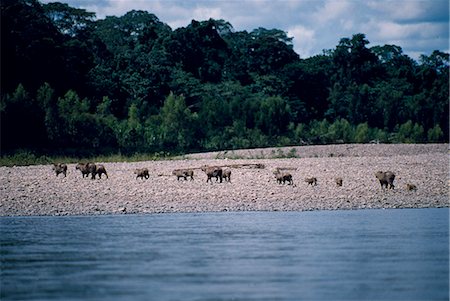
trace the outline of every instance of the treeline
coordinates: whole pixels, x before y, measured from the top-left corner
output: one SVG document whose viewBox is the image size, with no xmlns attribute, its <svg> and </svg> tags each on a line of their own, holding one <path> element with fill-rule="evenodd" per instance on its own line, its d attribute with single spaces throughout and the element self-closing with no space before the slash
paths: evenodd
<svg viewBox="0 0 450 301">
<path fill-rule="evenodd" d="M 302 59 L 294 52 L 291 39 L 282 30 L 258 28 L 252 31 L 235 31 L 231 24 L 223 20 L 193 21 L 186 27 L 173 30 L 154 15 L 143 11 L 131 11 L 121 17 L 109 17 L 97 20 L 94 13 L 59 3 L 42 4 L 33 0 L 3 0 L 1 4 L 1 143 L 2 153 L 23 149 L 96 154 L 108 152 L 128 153 L 169 151 L 179 152 L 306 144 L 369 142 L 448 142 L 449 102 L 449 54 L 435 50 L 430 56 L 422 55 L 418 63 L 403 53 L 401 47 L 394 45 L 368 47 L 369 42 L 363 34 L 356 34 L 349 38 L 342 38 L 336 47 L 310 58 Z"/>
</svg>

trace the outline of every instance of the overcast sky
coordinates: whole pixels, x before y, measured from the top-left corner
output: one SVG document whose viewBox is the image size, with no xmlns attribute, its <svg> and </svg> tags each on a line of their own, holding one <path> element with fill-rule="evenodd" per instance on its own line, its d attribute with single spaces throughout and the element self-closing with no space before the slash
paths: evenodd
<svg viewBox="0 0 450 301">
<path fill-rule="evenodd" d="M 79 7 L 96 13 L 97 18 L 102 19 L 108 16 L 120 16 L 131 10 L 144 10 L 154 14 L 173 29 L 187 26 L 193 18 L 198 21 L 208 20 L 209 18 L 220 19 L 230 22 L 236 31 L 246 30 L 250 31 L 259 27 L 280 29 L 287 32 L 289 37 L 293 37 L 294 49 L 303 58 L 322 53 L 322 49 L 334 49 L 342 37 L 350 37 L 357 33 L 364 33 L 370 42 L 369 47 L 377 45 L 394 44 L 401 47 L 406 54 L 415 59 L 421 54 L 429 55 L 434 49 L 449 53 L 449 0 L 208 0 L 59 0 L 74 7 Z M 40 2 L 46 3 L 55 1 L 44 0 Z"/>
</svg>

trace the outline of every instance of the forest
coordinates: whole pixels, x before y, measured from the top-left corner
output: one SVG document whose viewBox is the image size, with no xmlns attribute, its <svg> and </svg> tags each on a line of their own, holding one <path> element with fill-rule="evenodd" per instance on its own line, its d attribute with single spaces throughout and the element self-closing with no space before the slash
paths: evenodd
<svg viewBox="0 0 450 301">
<path fill-rule="evenodd" d="M 338 45 L 309 58 L 301 58 L 293 49 L 292 39 L 283 30 L 259 28 L 250 31 L 236 31 L 227 20 L 194 20 L 185 27 L 173 30 L 150 12 L 133 10 L 120 17 L 111 16 L 98 20 L 94 13 L 61 3 L 43 4 L 35 0 L 1 0 L 1 156 L 23 150 L 52 154 L 71 154 L 86 155 L 116 153 L 128 154 L 165 152 L 176 153 L 277 146 L 342 143 L 420 143 L 449 142 L 449 54 L 436 50 L 429 55 L 422 55 L 418 61 L 411 58 L 398 45 L 370 46 L 364 33 L 356 33 L 350 37 L 336 37 Z"/>
</svg>

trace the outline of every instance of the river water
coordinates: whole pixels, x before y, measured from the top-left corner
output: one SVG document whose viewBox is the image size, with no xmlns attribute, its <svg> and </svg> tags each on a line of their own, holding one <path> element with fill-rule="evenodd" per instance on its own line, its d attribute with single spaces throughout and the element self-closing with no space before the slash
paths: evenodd
<svg viewBox="0 0 450 301">
<path fill-rule="evenodd" d="M 449 300 L 449 209 L 439 209 L 412 209 L 298 212 L 243 212 L 98 216 L 32 217 L 0 217 L 1 234 L 0 241 L 1 268 L 0 300 Z"/>
</svg>

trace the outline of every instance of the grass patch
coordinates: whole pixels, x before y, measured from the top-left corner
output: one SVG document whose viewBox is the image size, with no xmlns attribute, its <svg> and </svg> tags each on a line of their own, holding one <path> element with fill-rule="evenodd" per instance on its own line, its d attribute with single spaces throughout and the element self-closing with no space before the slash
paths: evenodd
<svg viewBox="0 0 450 301">
<path fill-rule="evenodd" d="M 170 160 L 182 160 L 186 158 L 183 154 L 173 154 L 169 152 L 141 153 L 127 154 L 115 153 L 104 155 L 89 155 L 85 156 L 79 155 L 62 155 L 42 154 L 38 152 L 24 150 L 20 150 L 13 153 L 3 154 L 0 157 L 0 166 L 10 166 L 46 165 L 54 163 L 67 163 L 65 164 L 84 162 L 101 162 L 105 163 L 112 162 L 134 162 L 147 161 Z M 246 154 L 241 154 L 232 150 L 228 151 L 217 152 L 215 159 L 260 159 L 283 158 L 300 158 L 296 148 L 286 149 L 279 148 L 271 151 L 271 154 L 265 154 L 262 150 L 258 153 L 253 153 L 250 151 Z"/>
<path fill-rule="evenodd" d="M 119 154 L 102 155 L 82 157 L 76 156 L 45 155 L 40 155 L 30 151 L 19 151 L 13 154 L 4 155 L 0 156 L 0 166 L 17 166 L 40 165 L 45 165 L 53 163 L 63 163 L 94 162 L 133 162 L 146 161 L 169 160 L 174 160 L 178 157 L 168 152 L 159 152 L 150 154 L 138 153 L 130 155 Z"/>
<path fill-rule="evenodd" d="M 277 148 L 279 149 L 273 150 L 271 152 L 271 157 L 274 158 L 297 158 L 301 157 L 297 154 L 297 150 L 296 148 L 292 148 L 290 149 L 286 152 L 284 152 L 282 148 Z"/>
</svg>

